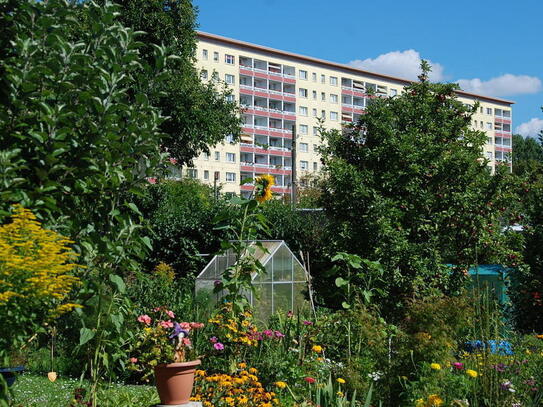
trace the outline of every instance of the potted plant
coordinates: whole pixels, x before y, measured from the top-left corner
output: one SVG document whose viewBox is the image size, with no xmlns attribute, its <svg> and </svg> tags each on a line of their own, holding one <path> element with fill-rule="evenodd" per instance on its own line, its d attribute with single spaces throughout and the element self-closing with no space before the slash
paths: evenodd
<svg viewBox="0 0 543 407">
<path fill-rule="evenodd" d="M 179 405 L 188 403 L 192 392 L 195 369 L 201 362 L 195 354 L 189 335 L 198 329 L 202 328 L 205 324 L 196 322 L 176 322 L 174 313 L 165 307 L 158 307 L 148 314 L 143 314 L 137 317 L 139 328 L 130 360 L 129 368 L 142 374 L 142 380 L 149 381 L 150 376 L 154 373 L 156 386 L 162 405 Z"/>
</svg>

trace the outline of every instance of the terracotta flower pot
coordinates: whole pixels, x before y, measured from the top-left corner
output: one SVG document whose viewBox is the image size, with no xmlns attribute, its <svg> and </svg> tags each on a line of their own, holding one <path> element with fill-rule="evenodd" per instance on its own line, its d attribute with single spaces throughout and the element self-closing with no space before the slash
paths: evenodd
<svg viewBox="0 0 543 407">
<path fill-rule="evenodd" d="M 186 362 L 166 364 L 162 364 L 155 367 L 155 378 L 157 390 L 162 404 L 167 405 L 176 405 L 188 403 L 192 392 L 196 367 L 201 364 L 200 360 Z"/>
</svg>

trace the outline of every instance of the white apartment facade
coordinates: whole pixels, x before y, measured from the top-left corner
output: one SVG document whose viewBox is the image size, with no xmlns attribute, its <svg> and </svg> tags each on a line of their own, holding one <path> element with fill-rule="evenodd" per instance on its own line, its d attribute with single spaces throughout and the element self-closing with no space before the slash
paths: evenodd
<svg viewBox="0 0 543 407">
<path fill-rule="evenodd" d="M 319 172 L 321 163 L 317 149 L 321 141 L 317 133 L 318 119 L 324 119 L 324 127 L 341 129 L 343 123 L 357 121 L 372 97 L 398 95 L 411 81 L 382 74 L 369 72 L 349 66 L 291 53 L 206 33 L 198 32 L 197 65 L 203 80 L 208 80 L 215 74 L 233 89 L 233 97 L 242 107 L 243 128 L 240 143 L 234 143 L 229 139 L 212 148 L 209 155 L 203 154 L 194 160 L 194 168 L 183 169 L 186 175 L 210 184 L 218 183 L 226 193 L 246 194 L 253 189 L 250 185 L 240 185 L 241 180 L 269 173 L 275 177 L 274 193 L 283 195 L 291 192 L 293 168 L 296 164 L 297 179 L 306 175 Z M 488 141 L 483 151 L 493 170 L 497 163 L 502 162 L 510 166 L 512 117 L 511 101 L 459 91 L 457 96 L 464 103 L 473 105 L 477 100 L 481 106 L 473 118 L 472 127 L 486 133 Z M 296 126 L 296 163 L 292 159 L 292 128 Z"/>
</svg>

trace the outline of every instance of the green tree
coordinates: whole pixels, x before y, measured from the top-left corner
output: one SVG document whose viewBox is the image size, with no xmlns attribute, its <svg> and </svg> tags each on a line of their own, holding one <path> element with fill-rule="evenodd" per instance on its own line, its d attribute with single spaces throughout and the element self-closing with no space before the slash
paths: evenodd
<svg viewBox="0 0 543 407">
<path fill-rule="evenodd" d="M 3 91 L 8 97 L 0 106 L 0 165 L 4 170 L 4 182 L 0 185 L 1 209 L 5 212 L 14 201 L 33 209 L 45 223 L 54 226 L 79 244 L 84 264 L 109 269 L 131 269 L 151 243 L 142 230 L 141 214 L 132 201 L 132 194 L 140 193 L 147 184 L 146 177 L 155 173 L 161 160 L 160 141 L 163 136 L 159 127 L 164 119 L 142 91 L 128 93 L 142 81 L 141 76 L 155 75 L 157 84 L 171 61 L 164 48 L 156 47 L 156 58 L 152 66 L 141 59 L 133 31 L 115 20 L 116 7 L 108 2 L 103 8 L 92 4 L 81 6 L 93 22 L 75 41 L 70 34 L 79 29 L 75 7 L 62 0 L 53 0 L 45 2 L 28 1 L 20 3 L 13 20 L 13 52 L 1 61 L 6 73 Z"/>
<path fill-rule="evenodd" d="M 124 25 L 142 33 L 138 39 L 143 43 L 140 49 L 141 57 L 151 65 L 153 60 L 155 47 L 163 45 L 170 52 L 177 57 L 158 81 L 153 72 L 147 72 L 136 85 L 136 89 L 150 95 L 151 104 L 159 107 L 163 115 L 169 118 L 161 124 L 161 129 L 166 136 L 160 141 L 172 157 L 176 159 L 179 165 L 190 164 L 191 160 L 203 151 L 209 152 L 209 147 L 223 141 L 227 135 L 239 136 L 241 122 L 236 102 L 226 100 L 231 93 L 222 82 L 215 80 L 204 83 L 200 80 L 200 74 L 195 65 L 195 56 L 197 40 L 195 31 L 197 11 L 190 0 L 117 0 L 120 7 L 119 19 Z"/>
<path fill-rule="evenodd" d="M 513 148 L 512 161 L 513 173 L 519 175 L 525 175 L 533 170 L 537 167 L 543 165 L 543 148 L 540 142 L 533 138 L 529 137 L 525 138 L 517 133 L 512 136 L 512 150 Z"/>
<path fill-rule="evenodd" d="M 470 128 L 471 118 L 478 105 L 466 106 L 455 98 L 455 84 L 433 84 L 428 81 L 429 66 L 424 62 L 419 82 L 408 86 L 400 96 L 385 98 L 372 98 L 366 113 L 356 125 L 343 131 L 323 131 L 326 146 L 322 150 L 325 167 L 325 181 L 321 202 L 331 220 L 339 251 L 357 254 L 366 259 L 380 262 L 385 269 L 382 288 L 386 294 L 379 300 L 390 315 L 408 299 L 434 292 L 455 292 L 465 280 L 465 270 L 470 264 L 486 261 L 506 263 L 513 250 L 507 247 L 507 236 L 501 232 L 502 225 L 509 220 L 510 202 L 517 199 L 510 190 L 508 169 L 499 166 L 492 176 L 481 153 L 486 139 L 483 133 Z M 452 272 L 447 263 L 459 265 Z"/>
</svg>

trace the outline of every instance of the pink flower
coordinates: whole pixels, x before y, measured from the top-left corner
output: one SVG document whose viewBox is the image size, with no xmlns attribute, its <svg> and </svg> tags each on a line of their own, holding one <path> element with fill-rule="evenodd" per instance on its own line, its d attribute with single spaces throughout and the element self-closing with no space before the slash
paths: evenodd
<svg viewBox="0 0 543 407">
<path fill-rule="evenodd" d="M 456 363 L 452 363 L 452 365 L 455 369 L 460 370 L 462 370 L 464 368 L 464 364 L 460 362 L 454 362 Z"/>
<path fill-rule="evenodd" d="M 147 181 L 151 184 L 156 184 L 157 180 L 157 178 L 155 177 L 151 177 L 147 178 Z"/>
<path fill-rule="evenodd" d="M 129 359 L 131 363 L 137 363 L 138 361 L 138 359 L 134 357 L 133 357 Z"/>
<path fill-rule="evenodd" d="M 169 162 L 174 165 L 177 164 L 178 160 L 177 162 L 177 159 L 173 158 L 169 158 Z"/>
<path fill-rule="evenodd" d="M 182 340 L 183 345 L 187 346 L 191 346 L 191 340 L 189 338 L 185 337 L 183 337 Z"/>
<path fill-rule="evenodd" d="M 150 325 L 151 323 L 151 319 L 148 315 L 144 314 L 145 315 L 140 315 L 137 319 L 137 321 L 141 323 L 145 323 L 146 325 Z"/>
<path fill-rule="evenodd" d="M 222 343 L 218 342 L 219 343 L 215 343 L 213 346 L 215 350 L 224 350 L 224 345 Z"/>
<path fill-rule="evenodd" d="M 314 378 L 310 377 L 305 377 L 304 379 L 307 383 L 312 384 L 316 382 L 316 380 Z"/>
<path fill-rule="evenodd" d="M 181 329 L 187 331 L 187 332 L 190 331 L 191 327 L 190 323 L 186 322 L 182 322 L 179 324 Z"/>
<path fill-rule="evenodd" d="M 191 322 L 190 325 L 191 328 L 194 329 L 199 329 L 204 327 L 204 324 L 202 323 L 195 322 Z"/>
<path fill-rule="evenodd" d="M 292 318 L 294 315 L 292 311 L 288 311 L 287 313 L 287 317 L 290 318 Z"/>
<path fill-rule="evenodd" d="M 268 329 L 263 331 L 262 330 L 262 334 L 263 334 L 268 337 L 273 337 L 273 331 Z"/>
<path fill-rule="evenodd" d="M 214 336 L 209 339 L 211 343 L 216 343 L 218 342 L 218 338 Z"/>
<path fill-rule="evenodd" d="M 152 310 L 155 312 L 158 312 L 160 309 L 160 307 L 156 307 Z"/>
<path fill-rule="evenodd" d="M 309 326 L 314 324 L 313 323 L 313 322 L 305 320 L 303 321 L 303 325 Z"/>
<path fill-rule="evenodd" d="M 175 318 L 175 315 L 173 311 L 167 310 L 165 311 L 167 315 L 171 318 Z"/>
<path fill-rule="evenodd" d="M 169 321 L 160 321 L 159 324 L 162 327 L 167 329 L 169 328 L 173 328 L 173 322 Z"/>
<path fill-rule="evenodd" d="M 274 333 L 276 338 L 283 338 L 285 335 L 279 331 L 276 330 Z"/>
</svg>

